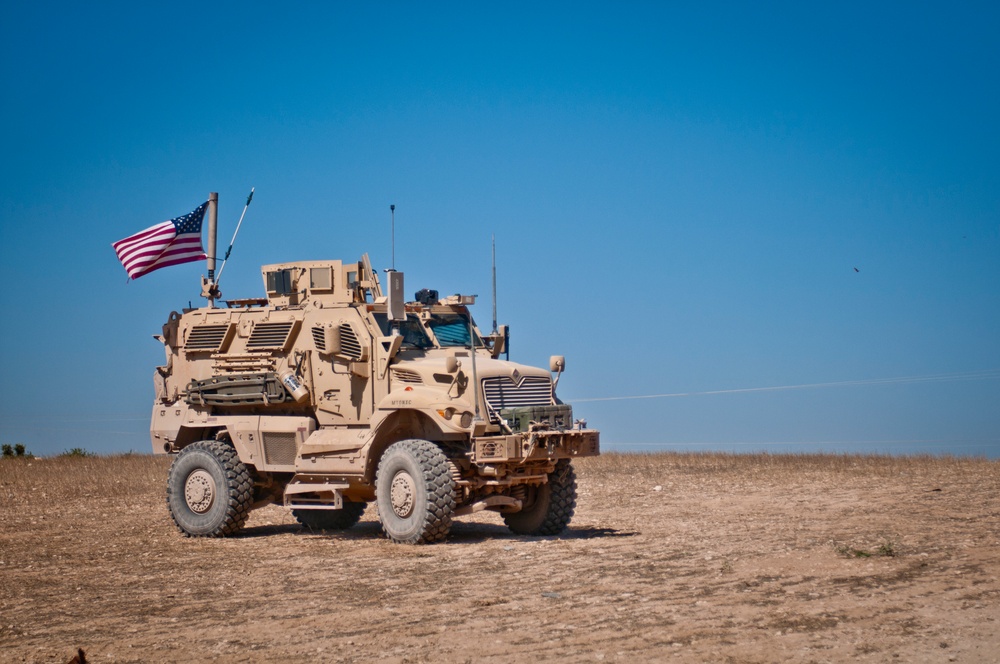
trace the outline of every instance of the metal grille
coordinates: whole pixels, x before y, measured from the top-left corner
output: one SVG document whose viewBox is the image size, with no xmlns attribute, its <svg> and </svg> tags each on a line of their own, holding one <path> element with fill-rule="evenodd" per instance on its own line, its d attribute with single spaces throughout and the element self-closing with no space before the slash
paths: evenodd
<svg viewBox="0 0 1000 664">
<path fill-rule="evenodd" d="M 352 326 L 348 323 L 341 323 L 339 326 L 340 338 L 340 350 L 339 355 L 355 360 L 359 360 L 363 358 L 362 346 Z M 327 351 L 324 335 L 324 328 L 321 326 L 314 326 L 311 331 L 315 347 L 318 351 L 323 352 Z"/>
<path fill-rule="evenodd" d="M 492 377 L 483 379 L 482 383 L 486 402 L 492 411 L 497 411 L 503 408 L 550 405 L 552 401 L 551 379 L 547 377 L 529 377 L 523 378 L 519 384 L 514 383 L 509 377 Z"/>
<path fill-rule="evenodd" d="M 506 452 L 505 447 L 502 442 L 494 441 L 488 441 L 480 444 L 477 456 L 481 458 L 496 458 L 504 456 Z"/>
<path fill-rule="evenodd" d="M 270 465 L 294 465 L 297 452 L 297 437 L 295 432 L 262 432 L 265 461 Z"/>
<path fill-rule="evenodd" d="M 323 328 L 319 326 L 314 326 L 312 329 L 312 335 L 315 347 L 319 352 L 326 352 L 326 347 Z"/>
<path fill-rule="evenodd" d="M 341 355 L 357 360 L 362 359 L 362 349 L 361 344 L 352 326 L 348 323 L 342 323 L 340 326 Z"/>
<path fill-rule="evenodd" d="M 229 328 L 229 324 L 217 324 L 215 325 L 197 325 L 191 328 L 184 348 L 188 350 L 213 351 L 218 351 L 225 341 Z"/>
<path fill-rule="evenodd" d="M 411 384 L 422 384 L 422 380 L 419 374 L 410 370 L 393 368 L 393 373 L 394 377 L 401 382 Z"/>
<path fill-rule="evenodd" d="M 294 324 L 294 321 L 271 323 L 266 322 L 255 325 L 251 334 L 247 342 L 247 349 L 276 349 L 283 350 L 286 346 Z"/>
</svg>

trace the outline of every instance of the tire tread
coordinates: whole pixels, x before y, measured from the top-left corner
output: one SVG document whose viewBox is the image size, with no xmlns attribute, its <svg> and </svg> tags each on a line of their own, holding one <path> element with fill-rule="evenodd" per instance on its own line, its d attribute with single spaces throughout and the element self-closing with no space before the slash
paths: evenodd
<svg viewBox="0 0 1000 664">
<path fill-rule="evenodd" d="M 555 469 L 548 477 L 549 504 L 542 520 L 536 527 L 525 526 L 525 514 L 518 512 L 504 515 L 504 521 L 511 530 L 518 534 L 536 536 L 546 536 L 557 535 L 563 532 L 570 522 L 575 512 L 577 493 L 576 474 L 569 459 L 563 459 L 558 462 Z"/>
<path fill-rule="evenodd" d="M 391 454 L 403 453 L 411 455 L 420 466 L 427 491 L 427 507 L 419 533 L 414 538 L 395 538 L 383 527 L 389 539 L 395 542 L 412 544 L 437 542 L 446 539 L 452 525 L 455 502 L 455 487 L 447 457 L 439 447 L 430 441 L 415 439 L 407 439 L 398 442 L 389 447 L 384 456 Z M 376 486 L 382 485 L 378 478 L 383 474 L 381 463 L 377 472 Z"/>
<path fill-rule="evenodd" d="M 192 533 L 185 529 L 178 520 L 171 506 L 172 482 L 168 480 L 166 500 L 171 517 L 178 530 L 186 537 L 222 537 L 234 535 L 244 526 L 253 503 L 253 480 L 250 472 L 240 459 L 235 449 L 230 445 L 220 441 L 211 440 L 194 443 L 184 448 L 181 454 L 188 450 L 203 450 L 216 458 L 222 466 L 225 474 L 227 487 L 226 494 L 227 508 L 221 523 L 210 532 L 202 534 Z M 180 454 L 171 465 L 170 477 L 172 477 L 175 466 L 181 458 Z"/>
</svg>

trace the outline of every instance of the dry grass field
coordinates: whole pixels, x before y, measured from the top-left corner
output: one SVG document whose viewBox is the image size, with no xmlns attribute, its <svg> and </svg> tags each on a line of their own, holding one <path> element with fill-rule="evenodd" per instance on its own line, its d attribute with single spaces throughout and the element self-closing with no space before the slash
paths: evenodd
<svg viewBox="0 0 1000 664">
<path fill-rule="evenodd" d="M 984 662 L 1000 660 L 1000 462 L 977 459 L 693 454 L 609 455 L 578 462 L 580 497 L 575 519 L 564 536 L 533 539 L 511 535 L 493 513 L 458 522 L 448 543 L 415 547 L 391 545 L 381 535 L 371 507 L 357 528 L 337 534 L 304 531 L 279 507 L 254 512 L 242 537 L 216 540 L 185 539 L 176 532 L 165 509 L 164 486 L 169 459 L 143 456 L 0 461 L 0 661 L 65 662 L 80 645 L 92 662 L 202 661 L 245 662 L 685 661 L 736 662 Z"/>
</svg>

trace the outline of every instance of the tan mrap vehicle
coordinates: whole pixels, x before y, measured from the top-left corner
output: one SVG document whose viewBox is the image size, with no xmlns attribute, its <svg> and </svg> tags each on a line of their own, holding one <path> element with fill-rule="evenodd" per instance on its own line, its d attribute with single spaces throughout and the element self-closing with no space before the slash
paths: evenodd
<svg viewBox="0 0 1000 664">
<path fill-rule="evenodd" d="M 166 499 L 177 527 L 188 536 L 226 536 L 239 531 L 251 510 L 274 502 L 289 507 L 301 525 L 316 529 L 346 529 L 358 522 L 368 502 L 375 501 L 384 531 L 392 541 L 403 543 L 433 542 L 446 538 L 454 517 L 485 510 L 500 511 L 510 530 L 521 535 L 553 535 L 565 529 L 575 510 L 576 482 L 571 459 L 599 454 L 599 433 L 574 420 L 571 406 L 560 402 L 554 392 L 565 361 L 553 356 L 548 371 L 500 359 L 508 340 L 505 328 L 484 337 L 476 328 L 468 308 L 475 296 L 438 297 L 435 291 L 420 290 L 414 302 L 402 301 L 403 273 L 388 270 L 386 295 L 366 256 L 360 262 L 322 261 L 269 265 L 261 268 L 268 298 L 225 302 L 225 307 L 213 306 L 219 291 L 206 281 L 207 307 L 171 313 L 160 337 L 166 351 L 166 364 L 156 369 L 151 434 L 154 453 L 176 454 L 169 473 Z"/>
</svg>

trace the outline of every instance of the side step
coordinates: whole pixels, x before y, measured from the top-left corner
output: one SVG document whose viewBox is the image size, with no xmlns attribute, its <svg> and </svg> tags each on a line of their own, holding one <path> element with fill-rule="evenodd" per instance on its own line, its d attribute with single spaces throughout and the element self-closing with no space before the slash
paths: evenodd
<svg viewBox="0 0 1000 664">
<path fill-rule="evenodd" d="M 285 488 L 283 502 L 285 506 L 295 509 L 343 509 L 343 491 L 349 488 L 349 483 L 307 482 L 293 479 Z"/>
</svg>

